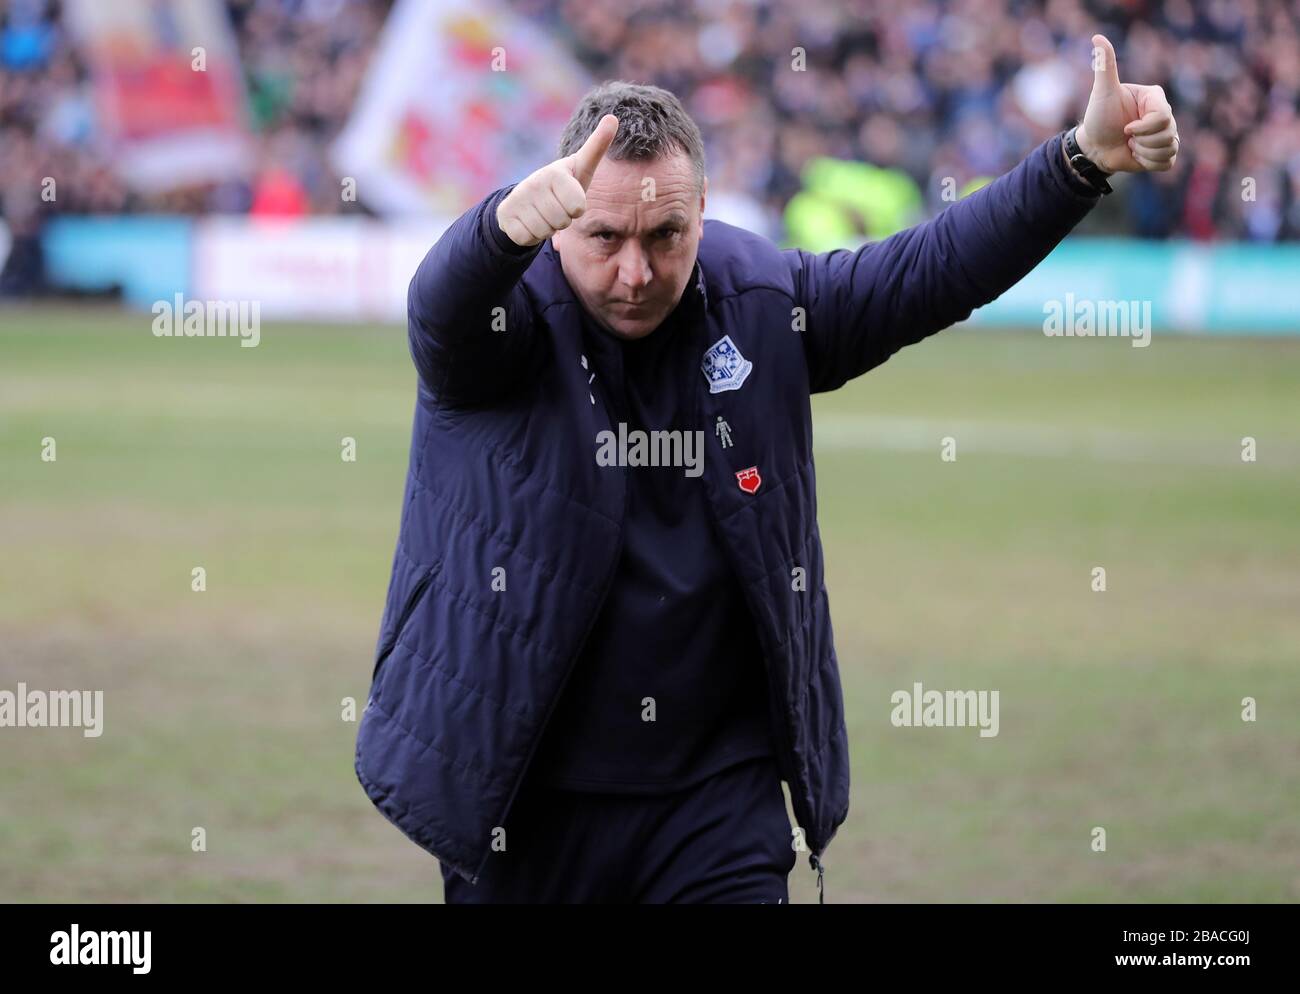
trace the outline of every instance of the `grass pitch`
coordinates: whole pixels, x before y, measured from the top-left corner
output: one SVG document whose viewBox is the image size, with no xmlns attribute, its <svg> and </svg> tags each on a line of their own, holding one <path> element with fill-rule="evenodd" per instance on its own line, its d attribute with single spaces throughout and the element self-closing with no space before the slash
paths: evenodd
<svg viewBox="0 0 1300 994">
<path fill-rule="evenodd" d="M 828 901 L 1298 901 L 1300 889 L 1300 342 L 1157 338 L 1144 350 L 1127 342 L 955 328 L 903 353 L 815 405 L 820 514 L 852 752 L 853 807 L 826 856 Z M 440 901 L 438 866 L 374 811 L 352 774 L 355 725 L 340 720 L 342 698 L 365 700 L 403 487 L 415 382 L 402 328 L 268 325 L 254 350 L 227 339 L 154 339 L 147 316 L 100 309 L 0 309 L 0 688 L 103 688 L 105 734 L 90 740 L 74 729 L 0 729 L 0 901 Z M 889 696 L 918 682 L 927 688 L 999 690 L 1001 730 L 894 728 Z M 816 901 L 815 877 L 802 856 L 790 882 L 794 902 Z M 206 567 L 207 592 L 190 591 L 193 566 Z M 190 851 L 193 827 L 207 830 L 207 852 Z M 41 439 L 56 439 L 57 462 L 41 462 Z M 343 437 L 356 438 L 357 462 L 340 460 Z M 1242 722 L 1242 698 L 1256 698 L 1258 721 Z M 1257 461 L 1242 462 L 1242 437 L 1256 439 Z M 1090 849 L 1095 826 L 1107 830 L 1107 851 Z M 1107 572 L 1105 593 L 1090 589 L 1096 566 Z M 955 441 L 956 461 L 940 459 L 945 436 Z"/>
</svg>

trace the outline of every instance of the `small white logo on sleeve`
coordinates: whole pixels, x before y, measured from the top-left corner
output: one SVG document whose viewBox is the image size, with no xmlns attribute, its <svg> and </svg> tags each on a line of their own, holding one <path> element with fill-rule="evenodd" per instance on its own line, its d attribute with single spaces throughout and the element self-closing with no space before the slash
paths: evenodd
<svg viewBox="0 0 1300 994">
<path fill-rule="evenodd" d="M 708 382 L 711 393 L 740 389 L 753 367 L 751 362 L 745 359 L 729 335 L 726 335 L 708 349 L 704 355 L 701 367 Z"/>
</svg>

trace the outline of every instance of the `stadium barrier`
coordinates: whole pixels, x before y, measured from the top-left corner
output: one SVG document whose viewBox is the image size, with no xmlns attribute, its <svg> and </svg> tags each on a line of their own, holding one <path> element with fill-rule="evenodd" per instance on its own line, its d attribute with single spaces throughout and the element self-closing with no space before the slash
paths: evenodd
<svg viewBox="0 0 1300 994">
<path fill-rule="evenodd" d="M 259 221 L 236 217 L 184 218 L 110 218 L 62 217 L 48 224 L 43 239 L 48 277 L 55 286 L 82 293 L 119 286 L 127 304 L 144 308 L 180 293 L 195 299 L 260 300 L 263 316 L 277 319 L 404 321 L 407 286 L 416 266 L 448 221 L 387 223 L 365 218 L 323 218 L 289 222 Z M 1212 244 L 1073 238 L 1063 243 L 1018 285 L 971 317 L 974 325 L 1043 327 L 1049 303 L 1067 300 L 1149 305 L 1154 331 L 1238 335 L 1300 335 L 1300 329 L 1300 245 Z"/>
</svg>

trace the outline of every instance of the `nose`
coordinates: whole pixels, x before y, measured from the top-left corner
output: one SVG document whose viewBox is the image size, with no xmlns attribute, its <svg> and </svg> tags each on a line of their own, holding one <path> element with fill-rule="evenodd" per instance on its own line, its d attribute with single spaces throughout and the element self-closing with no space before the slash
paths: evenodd
<svg viewBox="0 0 1300 994">
<path fill-rule="evenodd" d="M 633 291 L 637 291 L 648 285 L 653 275 L 647 257 L 637 239 L 630 238 L 625 240 L 619 255 L 618 263 L 619 269 L 619 281 Z"/>
</svg>

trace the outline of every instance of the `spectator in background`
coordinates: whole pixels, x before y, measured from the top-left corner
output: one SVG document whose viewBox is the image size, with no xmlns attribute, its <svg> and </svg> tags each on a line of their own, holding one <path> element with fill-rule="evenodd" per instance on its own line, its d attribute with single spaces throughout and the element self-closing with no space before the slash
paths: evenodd
<svg viewBox="0 0 1300 994">
<path fill-rule="evenodd" d="M 1198 137 L 1198 154 L 1189 172 L 1183 197 L 1182 227 L 1185 233 L 1197 240 L 1214 240 L 1220 233 L 1216 219 L 1225 216 L 1223 200 L 1227 191 L 1227 151 L 1222 141 L 1211 132 L 1202 132 Z M 1143 227 L 1154 227 L 1149 237 L 1167 237 L 1178 221 L 1176 197 L 1170 185 L 1146 183 L 1146 187 L 1153 192 L 1148 196 L 1153 208 L 1147 226 L 1138 226 L 1141 233 L 1147 234 Z"/>
<path fill-rule="evenodd" d="M 249 214 L 261 218 L 290 218 L 303 216 L 308 213 L 308 196 L 297 176 L 286 168 L 273 166 L 264 171 L 257 179 Z"/>
</svg>

